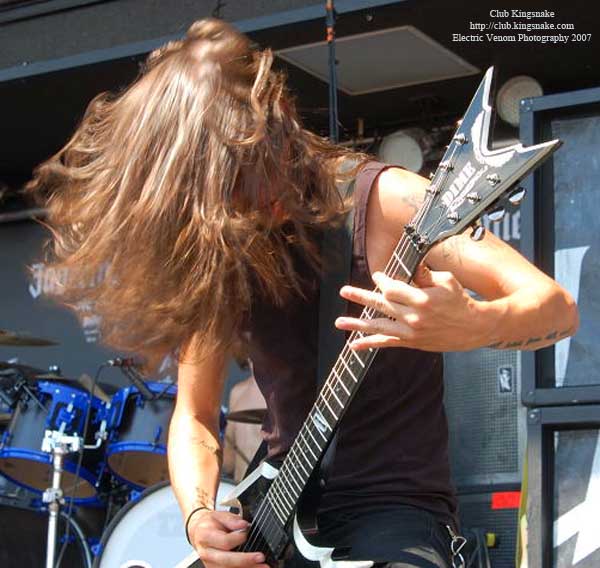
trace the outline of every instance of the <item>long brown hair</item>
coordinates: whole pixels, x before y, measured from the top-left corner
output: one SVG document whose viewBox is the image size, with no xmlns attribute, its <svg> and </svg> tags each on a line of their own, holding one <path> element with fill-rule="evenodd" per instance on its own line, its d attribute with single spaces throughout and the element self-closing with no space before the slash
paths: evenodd
<svg viewBox="0 0 600 568">
<path fill-rule="evenodd" d="M 194 22 L 182 40 L 170 42 L 150 54 L 137 79 L 122 93 L 103 92 L 93 99 L 73 136 L 59 152 L 37 168 L 25 191 L 35 194 L 48 209 L 48 227 L 54 236 L 48 266 L 70 276 L 61 282 L 60 300 L 70 306 L 92 301 L 93 311 L 102 316 L 102 340 L 116 348 L 145 354 L 152 370 L 168 352 L 175 354 L 192 339 L 206 350 L 235 340 L 241 319 L 250 306 L 253 291 L 259 290 L 280 305 L 294 292 L 301 293 L 302 281 L 291 259 L 295 248 L 315 263 L 319 259 L 310 230 L 332 225 L 345 207 L 336 188 L 338 165 L 348 152 L 303 128 L 282 74 L 272 69 L 272 51 L 254 49 L 247 38 L 222 21 L 211 19 Z M 96 275 L 103 269 L 106 275 L 99 283 Z M 81 282 L 95 282 L 95 286 L 83 286 Z"/>
</svg>

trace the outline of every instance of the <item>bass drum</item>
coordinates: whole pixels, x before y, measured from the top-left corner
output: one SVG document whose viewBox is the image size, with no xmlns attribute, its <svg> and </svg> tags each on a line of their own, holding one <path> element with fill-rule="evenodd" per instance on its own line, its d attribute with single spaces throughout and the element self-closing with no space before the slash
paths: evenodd
<svg viewBox="0 0 600 568">
<path fill-rule="evenodd" d="M 138 500 L 129 503 L 121 509 L 111 522 L 101 540 L 100 555 L 96 560 L 93 568 L 172 568 L 193 551 L 186 539 L 181 512 L 170 484 L 162 483 L 145 490 Z M 218 489 L 217 503 L 221 502 L 234 488 L 234 483 L 222 479 Z M 229 509 L 217 507 L 220 511 Z"/>
</svg>

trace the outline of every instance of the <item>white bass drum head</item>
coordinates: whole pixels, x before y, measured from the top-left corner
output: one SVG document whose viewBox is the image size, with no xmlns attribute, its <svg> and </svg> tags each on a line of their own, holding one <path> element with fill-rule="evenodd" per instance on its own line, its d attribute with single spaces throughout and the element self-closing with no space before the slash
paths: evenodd
<svg viewBox="0 0 600 568">
<path fill-rule="evenodd" d="M 170 484 L 160 484 L 146 490 L 137 501 L 129 503 L 123 507 L 111 522 L 102 538 L 102 550 L 96 568 L 172 568 L 194 550 L 188 543 L 185 535 L 182 515 Z M 234 488 L 234 483 L 222 480 L 218 488 L 217 503 L 221 502 Z M 222 511 L 228 508 L 217 508 Z"/>
</svg>

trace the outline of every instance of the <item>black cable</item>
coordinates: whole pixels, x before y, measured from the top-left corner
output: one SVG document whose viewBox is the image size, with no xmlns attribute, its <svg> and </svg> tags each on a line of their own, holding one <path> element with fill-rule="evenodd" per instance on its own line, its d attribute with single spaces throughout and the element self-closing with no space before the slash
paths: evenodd
<svg viewBox="0 0 600 568">
<path fill-rule="evenodd" d="M 222 7 L 223 9 L 226 5 L 228 3 L 221 0 L 217 0 L 217 1 L 212 13 L 212 17 L 221 19 L 222 18 L 221 13 Z"/>
<path fill-rule="evenodd" d="M 153 400 L 157 401 L 161 399 L 171 387 L 175 386 L 175 383 L 166 383 L 164 388 L 157 394 L 155 396 Z"/>
<path fill-rule="evenodd" d="M 338 105 L 337 88 L 337 79 L 336 66 L 337 64 L 335 52 L 335 18 L 336 16 L 334 4 L 334 0 L 326 0 L 326 36 L 329 54 L 329 132 L 331 141 L 337 144 L 339 140 Z"/>
<path fill-rule="evenodd" d="M 64 540 L 55 563 L 55 568 L 60 568 L 61 563 L 69 541 L 71 522 L 70 523 L 73 512 L 73 506 L 74 494 L 80 474 L 85 448 L 85 442 L 89 426 L 93 401 L 96 387 L 99 377 L 103 369 L 109 365 L 101 363 L 94 377 L 90 391 L 90 396 L 86 412 L 84 423 L 84 427 L 82 435 L 83 442 L 81 447 L 75 472 L 75 478 L 68 497 L 69 501 L 68 510 L 66 514 L 66 518 L 67 526 L 65 531 Z"/>
</svg>

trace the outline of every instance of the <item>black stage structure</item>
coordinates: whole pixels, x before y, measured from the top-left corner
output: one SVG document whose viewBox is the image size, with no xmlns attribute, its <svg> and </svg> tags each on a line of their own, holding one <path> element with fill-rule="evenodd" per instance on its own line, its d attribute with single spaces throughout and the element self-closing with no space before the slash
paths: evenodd
<svg viewBox="0 0 600 568">
<path fill-rule="evenodd" d="M 16 356 L 39 367 L 58 362 L 71 376 L 87 371 L 114 353 L 98 345 L 93 319 L 83 332 L 72 317 L 38 300 L 44 274 L 33 280 L 24 273 L 24 265 L 35 261 L 43 235 L 16 192 L 36 165 L 61 147 L 76 125 L 90 99 L 100 91 L 120 89 L 134 78 L 147 53 L 170 39 L 179 38 L 193 20 L 212 15 L 215 9 L 262 46 L 271 46 L 279 56 L 276 64 L 286 71 L 306 124 L 323 135 L 328 135 L 328 82 L 320 73 L 319 57 L 326 63 L 325 1 L 295 0 L 244 2 L 129 0 L 52 0 L 33 2 L 0 2 L 0 122 L 1 126 L 0 177 L 5 196 L 0 202 L 0 290 L 5 315 L 0 326 L 59 337 L 65 348 L 0 350 L 0 359 Z M 593 235 L 600 225 L 594 217 L 593 189 L 583 202 L 590 214 L 579 226 L 566 226 L 555 235 L 556 215 L 563 202 L 551 197 L 574 191 L 567 179 L 569 162 L 582 153 L 581 143 L 596 144 L 592 127 L 570 129 L 568 119 L 582 120 L 577 126 L 592 124 L 599 108 L 598 41 L 563 45 L 453 41 L 453 33 L 468 34 L 472 22 L 488 22 L 497 3 L 487 0 L 467 5 L 434 0 L 338 0 L 336 25 L 339 90 L 339 129 L 341 142 L 368 141 L 360 147 L 375 152 L 382 138 L 400 129 L 417 127 L 432 135 L 432 146 L 421 171 L 428 173 L 488 66 L 496 65 L 499 86 L 516 75 L 531 75 L 543 86 L 546 96 L 522 103 L 520 129 L 498 120 L 495 135 L 499 145 L 520 136 L 524 144 L 566 135 L 566 143 L 549 164 L 527 181 L 530 191 L 520 211 L 509 215 L 500 223 L 486 225 L 554 276 L 556 258 L 563 262 L 561 275 L 570 267 L 556 249 L 557 239 L 584 230 L 584 239 L 558 248 L 588 249 L 581 258 L 592 259 Z M 561 387 L 556 388 L 556 359 L 565 362 L 565 345 L 535 354 L 484 349 L 445 356 L 446 403 L 451 432 L 451 459 L 465 524 L 498 537 L 489 551 L 493 568 L 514 567 L 518 499 L 526 452 L 529 456 L 530 567 L 589 567 L 598 562 L 596 549 L 575 563 L 582 549 L 574 532 L 553 552 L 553 523 L 567 505 L 558 498 L 556 475 L 564 474 L 564 460 L 579 455 L 587 471 L 592 472 L 593 438 L 599 426 L 600 382 L 593 378 L 570 383 L 571 366 L 578 377 L 594 377 L 592 361 L 598 287 L 590 276 L 580 284 L 588 299 L 581 311 L 591 314 L 567 350 L 570 368 L 561 367 Z M 572 23 L 577 32 L 594 32 L 593 24 L 600 16 L 600 7 L 578 0 L 568 3 L 551 0 L 522 2 L 519 9 L 556 11 L 558 22 Z M 405 51 L 396 55 L 414 79 L 399 87 L 389 42 L 409 42 Z M 585 187 L 593 187 L 592 151 L 584 154 L 590 160 L 577 169 L 590 171 Z M 590 474 L 568 497 L 570 506 L 581 496 Z M 554 437 L 567 432 L 563 449 L 554 451 Z M 444 65 L 457 65 L 454 77 L 443 76 Z M 231 383 L 241 376 L 232 366 Z M 173 368 L 165 365 L 165 376 L 173 376 Z M 118 373 L 109 378 L 119 386 Z M 575 359 L 584 366 L 575 371 Z"/>
</svg>

